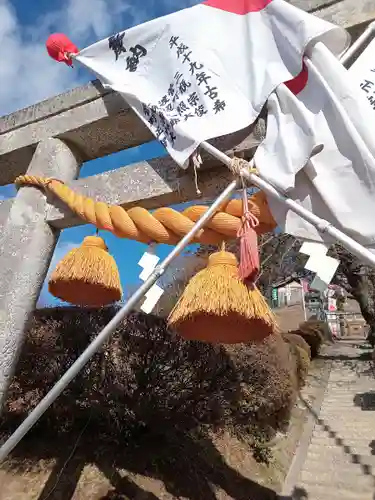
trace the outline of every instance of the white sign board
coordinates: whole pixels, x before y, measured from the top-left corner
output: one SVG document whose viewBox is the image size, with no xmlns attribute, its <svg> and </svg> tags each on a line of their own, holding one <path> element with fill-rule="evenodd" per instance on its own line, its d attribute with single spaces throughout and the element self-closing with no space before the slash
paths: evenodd
<svg viewBox="0 0 375 500">
<path fill-rule="evenodd" d="M 154 270 L 160 259 L 155 253 L 145 252 L 139 262 L 138 265 L 144 269 L 139 276 L 142 281 L 146 281 Z M 144 302 L 140 309 L 147 314 L 150 314 L 165 291 L 155 283 L 146 294 Z"/>
<path fill-rule="evenodd" d="M 311 256 L 305 265 L 305 269 L 316 273 L 316 276 L 311 286 L 315 289 L 323 291 L 330 283 L 339 265 L 339 261 L 326 255 L 328 248 L 325 244 L 314 242 L 303 242 L 299 252 Z"/>
<path fill-rule="evenodd" d="M 349 72 L 354 79 L 365 94 L 371 108 L 375 111 L 375 38 L 362 53 L 350 68 Z"/>
</svg>

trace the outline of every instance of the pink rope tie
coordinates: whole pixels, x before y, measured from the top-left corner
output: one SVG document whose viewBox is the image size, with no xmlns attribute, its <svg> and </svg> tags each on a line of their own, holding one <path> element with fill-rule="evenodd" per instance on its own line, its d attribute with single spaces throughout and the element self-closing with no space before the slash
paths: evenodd
<svg viewBox="0 0 375 500">
<path fill-rule="evenodd" d="M 259 225 L 259 221 L 257 217 L 250 212 L 249 208 L 247 194 L 245 187 L 243 190 L 243 222 L 237 234 L 240 239 L 240 255 L 239 276 L 242 281 L 249 285 L 254 286 L 260 271 L 260 263 L 258 247 L 258 240 L 255 228 Z"/>
</svg>

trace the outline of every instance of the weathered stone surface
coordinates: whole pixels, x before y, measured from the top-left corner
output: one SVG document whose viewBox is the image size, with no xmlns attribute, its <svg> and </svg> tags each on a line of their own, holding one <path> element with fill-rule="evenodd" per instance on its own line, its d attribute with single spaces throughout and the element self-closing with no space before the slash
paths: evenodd
<svg viewBox="0 0 375 500">
<path fill-rule="evenodd" d="M 328 2 L 318 10 L 316 11 L 316 15 L 323 18 L 328 21 L 346 28 L 353 27 L 375 19 L 375 0 L 363 0 L 359 1 L 351 0 L 342 0 L 340 1 Z"/>
<path fill-rule="evenodd" d="M 288 2 L 289 3 L 299 8 L 308 12 L 313 12 L 319 9 L 323 9 L 326 5 L 329 5 L 333 2 L 329 0 L 287 0 Z M 340 2 L 343 0 L 337 0 Z"/>
<path fill-rule="evenodd" d="M 16 127 L 11 130 L 0 135 L 0 184 L 12 183 L 16 176 L 25 173 L 36 145 L 41 141 L 50 137 L 57 137 L 73 145 L 80 152 L 82 161 L 86 161 L 94 158 L 103 156 L 147 142 L 153 139 L 151 133 L 135 115 L 121 96 L 115 93 L 111 93 L 94 100 L 83 102 L 78 106 L 67 109 L 52 115 L 20 127 Z"/>
<path fill-rule="evenodd" d="M 109 93 L 109 90 L 105 90 L 99 80 L 94 80 L 85 85 L 57 95 L 26 108 L 15 112 L 1 118 L 0 125 L 0 133 L 2 134 L 41 120 L 48 118 L 73 108 L 97 99 Z"/>
<path fill-rule="evenodd" d="M 33 187 L 25 187 L 20 189 L 12 203 L 7 218 L 0 235 L 0 395 L 0 410 L 4 402 L 8 386 L 15 367 L 24 336 L 25 329 L 30 315 L 33 311 L 53 253 L 59 232 L 51 228 L 45 219 L 47 204 L 46 198 L 42 191 Z M 79 163 L 75 155 L 66 144 L 57 139 L 49 139 L 38 145 L 28 170 L 29 174 L 59 177 L 64 180 L 69 180 L 77 176 L 79 168 Z"/>
<path fill-rule="evenodd" d="M 0 230 L 1 230 L 5 223 L 8 217 L 9 212 L 13 201 L 12 199 L 8 199 L 6 200 L 0 200 Z"/>
</svg>

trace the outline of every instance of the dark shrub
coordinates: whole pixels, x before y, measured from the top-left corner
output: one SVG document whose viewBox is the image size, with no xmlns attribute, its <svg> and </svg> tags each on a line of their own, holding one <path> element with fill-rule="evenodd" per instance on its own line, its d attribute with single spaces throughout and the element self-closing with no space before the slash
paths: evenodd
<svg viewBox="0 0 375 500">
<path fill-rule="evenodd" d="M 290 333 L 282 333 L 282 336 L 285 342 L 293 344 L 299 347 L 304 350 L 305 350 L 308 355 L 309 358 L 311 358 L 311 350 L 309 344 L 299 335 L 294 334 Z"/>
<path fill-rule="evenodd" d="M 261 441 L 268 440 L 277 431 L 285 428 L 295 399 L 293 387 L 293 365 L 286 344 L 278 337 L 272 338 L 259 345 L 213 346 L 197 342 L 186 342 L 167 331 L 165 321 L 150 315 L 132 314 L 125 320 L 102 351 L 96 354 L 91 361 L 69 386 L 42 418 L 35 428 L 45 434 L 52 430 L 53 434 L 68 432 L 90 417 L 97 432 L 117 440 L 136 439 L 139 434 L 168 432 L 173 429 L 184 432 L 194 429 L 204 432 L 226 428 L 239 436 Z M 2 419 L 3 429 L 8 432 L 29 412 L 61 376 L 114 314 L 112 308 L 98 311 L 70 309 L 57 309 L 37 313 L 27 337 Z"/>
<path fill-rule="evenodd" d="M 331 335 L 327 322 L 319 320 L 310 319 L 310 320 L 304 322 L 299 325 L 299 328 L 304 331 L 313 331 L 318 332 L 318 335 L 320 335 L 322 342 L 331 338 Z"/>
<path fill-rule="evenodd" d="M 289 346 L 296 368 L 297 384 L 297 388 L 298 390 L 304 387 L 309 370 L 310 364 L 310 359 L 306 351 L 298 346 L 294 344 L 290 343 Z"/>
<path fill-rule="evenodd" d="M 311 327 L 304 324 L 302 324 L 298 330 L 294 330 L 287 333 L 298 335 L 304 339 L 310 347 L 311 353 L 311 358 L 315 358 L 319 353 L 323 340 L 321 332 L 317 329 Z"/>
</svg>

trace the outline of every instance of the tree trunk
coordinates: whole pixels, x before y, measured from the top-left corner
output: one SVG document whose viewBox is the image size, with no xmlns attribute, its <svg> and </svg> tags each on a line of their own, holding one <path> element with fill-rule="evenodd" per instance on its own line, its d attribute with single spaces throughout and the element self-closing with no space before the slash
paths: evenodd
<svg viewBox="0 0 375 500">
<path fill-rule="evenodd" d="M 354 298 L 358 303 L 363 317 L 369 326 L 368 340 L 373 347 L 375 344 L 375 271 L 367 266 L 362 264 L 359 259 L 353 256 L 347 251 L 338 245 L 335 245 L 333 252 L 340 261 L 340 265 L 335 277 L 335 282 L 345 288 Z"/>
</svg>

